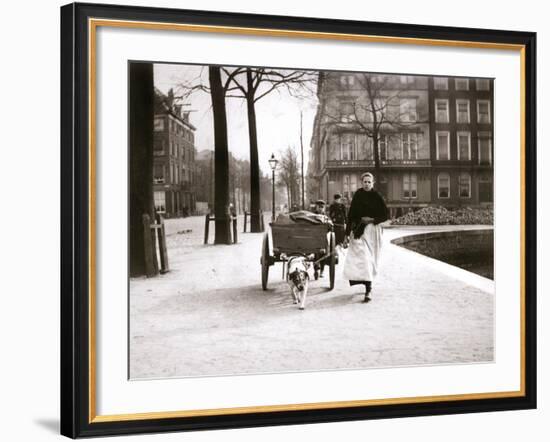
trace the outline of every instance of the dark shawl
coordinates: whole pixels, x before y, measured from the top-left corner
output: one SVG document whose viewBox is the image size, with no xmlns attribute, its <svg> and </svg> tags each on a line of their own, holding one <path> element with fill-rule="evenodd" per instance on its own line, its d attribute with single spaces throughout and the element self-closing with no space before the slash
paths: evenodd
<svg viewBox="0 0 550 442">
<path fill-rule="evenodd" d="M 345 224 L 347 215 L 346 214 L 346 208 L 344 204 L 337 202 L 333 202 L 329 207 L 329 216 L 334 224 L 338 224 L 343 225 Z"/>
<path fill-rule="evenodd" d="M 385 221 L 388 219 L 388 213 L 386 205 L 382 196 L 376 190 L 367 191 L 360 187 L 355 193 L 352 199 L 348 215 L 348 220 L 346 228 L 346 235 L 350 234 L 353 229 L 354 233 L 354 237 L 359 237 L 364 230 L 365 224 L 361 222 L 361 217 L 370 217 L 374 219 L 374 224 L 376 225 Z"/>
</svg>

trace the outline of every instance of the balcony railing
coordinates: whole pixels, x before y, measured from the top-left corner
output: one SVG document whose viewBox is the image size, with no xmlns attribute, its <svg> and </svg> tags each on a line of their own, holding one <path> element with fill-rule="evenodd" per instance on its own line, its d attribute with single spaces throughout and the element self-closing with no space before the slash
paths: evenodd
<svg viewBox="0 0 550 442">
<path fill-rule="evenodd" d="M 374 160 L 330 160 L 325 163 L 325 168 L 339 168 L 370 167 L 374 167 L 375 163 Z M 412 166 L 430 166 L 431 163 L 429 159 L 414 159 L 416 160 L 408 159 L 407 160 L 401 159 L 386 159 L 380 160 L 380 164 L 382 167 L 395 166 L 409 167 Z"/>
<path fill-rule="evenodd" d="M 330 168 L 339 168 L 360 167 L 374 167 L 374 160 L 329 160 L 325 162 L 325 167 Z"/>
<path fill-rule="evenodd" d="M 381 161 L 381 165 L 384 166 L 429 166 L 431 163 L 429 159 L 386 159 Z"/>
</svg>

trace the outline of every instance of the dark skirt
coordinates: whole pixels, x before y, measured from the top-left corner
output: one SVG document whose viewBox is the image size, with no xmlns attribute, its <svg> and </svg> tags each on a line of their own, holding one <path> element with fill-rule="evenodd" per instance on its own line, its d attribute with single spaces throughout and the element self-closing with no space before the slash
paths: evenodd
<svg viewBox="0 0 550 442">
<path fill-rule="evenodd" d="M 335 241 L 336 245 L 340 245 L 344 242 L 345 234 L 345 226 L 342 224 L 334 224 Z"/>
</svg>

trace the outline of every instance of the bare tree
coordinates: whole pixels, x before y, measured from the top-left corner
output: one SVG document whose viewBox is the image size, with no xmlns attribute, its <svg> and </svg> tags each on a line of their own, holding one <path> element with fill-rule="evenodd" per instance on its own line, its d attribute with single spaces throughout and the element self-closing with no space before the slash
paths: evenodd
<svg viewBox="0 0 550 442">
<path fill-rule="evenodd" d="M 250 186 L 251 198 L 251 232 L 261 232 L 260 215 L 260 199 L 260 171 L 258 157 L 258 145 L 256 115 L 255 104 L 263 97 L 280 88 L 285 88 L 289 94 L 299 98 L 312 95 L 312 85 L 316 83 L 317 76 L 314 72 L 299 70 L 282 70 L 267 68 L 260 68 L 244 67 L 231 70 L 223 68 L 231 84 L 231 96 L 245 99 L 247 106 L 250 152 L 250 176 L 251 182 Z"/>
<path fill-rule="evenodd" d="M 261 201 L 260 183 L 261 177 L 259 163 L 256 113 L 255 104 L 262 98 L 271 93 L 280 89 L 284 89 L 292 96 L 299 98 L 311 97 L 314 93 L 313 89 L 317 81 L 317 73 L 312 71 L 245 67 L 221 67 L 224 95 L 229 98 L 238 98 L 246 100 L 249 137 L 250 167 L 250 194 L 251 232 L 258 232 L 262 230 L 262 225 L 260 221 Z M 186 96 L 198 90 L 209 91 L 210 87 L 201 82 L 199 77 L 179 86 Z"/>
<path fill-rule="evenodd" d="M 278 177 L 279 179 L 279 185 L 286 188 L 288 204 L 289 208 L 294 208 L 299 205 L 300 200 L 299 196 L 300 182 L 300 177 L 298 157 L 297 153 L 293 147 L 288 146 L 282 155 Z"/>
<path fill-rule="evenodd" d="M 344 78 L 353 78 L 353 82 L 358 82 L 361 95 L 350 97 L 348 101 L 342 100 L 338 109 L 328 109 L 325 103 L 320 106 L 321 118 L 325 118 L 324 132 L 317 136 L 322 145 L 334 130 L 345 128 L 350 128 L 354 131 L 366 135 L 372 142 L 372 151 L 375 167 L 375 178 L 380 178 L 381 160 L 381 154 L 380 143 L 382 135 L 389 130 L 410 127 L 417 124 L 416 110 L 408 106 L 408 102 L 402 99 L 410 88 L 400 85 L 399 89 L 387 84 L 393 76 L 362 73 L 355 73 L 348 76 L 338 77 L 340 81 Z"/>
</svg>

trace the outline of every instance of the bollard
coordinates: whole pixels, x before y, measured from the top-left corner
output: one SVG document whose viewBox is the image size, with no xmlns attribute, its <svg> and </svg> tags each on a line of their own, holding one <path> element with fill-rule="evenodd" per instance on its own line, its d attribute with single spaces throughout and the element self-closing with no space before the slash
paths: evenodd
<svg viewBox="0 0 550 442">
<path fill-rule="evenodd" d="M 206 245 L 208 242 L 209 232 L 209 228 L 210 214 L 207 213 L 205 217 L 205 224 L 204 233 L 205 231 L 204 238 L 204 244 Z"/>
<path fill-rule="evenodd" d="M 165 226 L 163 217 L 159 214 L 156 215 L 157 221 L 157 225 L 154 226 L 157 230 L 159 248 L 160 262 L 161 266 L 160 273 L 163 274 L 169 271 L 168 257 L 167 252 L 166 241 Z"/>
<path fill-rule="evenodd" d="M 237 225 L 237 218 L 236 216 L 232 218 L 233 228 L 233 243 L 237 243 L 238 242 Z"/>
<path fill-rule="evenodd" d="M 246 233 L 246 229 L 247 223 L 248 212 L 244 211 L 244 220 L 243 233 Z"/>
<path fill-rule="evenodd" d="M 158 272 L 156 257 L 156 251 L 154 247 L 155 243 L 154 241 L 155 235 L 154 230 L 151 230 L 151 220 L 149 214 L 143 214 L 142 218 L 143 222 L 144 234 L 144 245 L 145 271 L 147 277 L 151 277 L 155 276 Z"/>
</svg>

